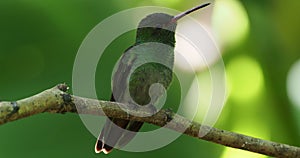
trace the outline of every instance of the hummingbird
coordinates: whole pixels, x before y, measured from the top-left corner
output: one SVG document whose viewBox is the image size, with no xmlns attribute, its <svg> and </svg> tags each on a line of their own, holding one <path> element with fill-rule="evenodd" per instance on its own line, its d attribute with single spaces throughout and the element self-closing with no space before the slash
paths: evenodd
<svg viewBox="0 0 300 158">
<path fill-rule="evenodd" d="M 173 73 L 172 70 L 174 63 L 175 31 L 176 31 L 177 21 L 183 17 L 201 8 L 208 6 L 211 3 L 205 3 L 174 16 L 163 13 L 154 13 L 147 16 L 139 23 L 136 34 L 136 42 L 125 51 L 118 62 L 117 68 L 113 75 L 112 84 L 112 89 L 113 93 L 111 97 L 110 101 L 115 102 L 119 102 L 125 104 L 133 104 L 139 106 L 152 108 L 155 114 L 156 109 L 154 105 L 157 104 L 162 96 L 161 88 L 168 89 L 171 82 Z M 113 148 L 119 148 L 123 147 L 130 142 L 143 125 L 143 122 L 133 121 L 115 118 L 107 118 L 106 122 L 99 136 L 95 146 L 95 152 L 98 153 L 102 152 L 106 154 L 110 153 Z M 162 86 L 157 88 L 151 93 L 151 86 L 156 83 L 158 83 Z"/>
</svg>

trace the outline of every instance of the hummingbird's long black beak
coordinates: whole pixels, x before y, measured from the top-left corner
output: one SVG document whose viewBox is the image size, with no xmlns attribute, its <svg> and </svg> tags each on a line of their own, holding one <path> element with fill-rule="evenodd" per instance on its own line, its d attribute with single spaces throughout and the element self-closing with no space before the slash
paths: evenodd
<svg viewBox="0 0 300 158">
<path fill-rule="evenodd" d="M 195 11 L 205 7 L 209 5 L 210 5 L 210 3 L 206 3 L 201 5 L 200 5 L 186 11 L 179 14 L 175 16 L 174 17 L 172 20 L 172 22 L 176 22 L 183 17 Z"/>
</svg>

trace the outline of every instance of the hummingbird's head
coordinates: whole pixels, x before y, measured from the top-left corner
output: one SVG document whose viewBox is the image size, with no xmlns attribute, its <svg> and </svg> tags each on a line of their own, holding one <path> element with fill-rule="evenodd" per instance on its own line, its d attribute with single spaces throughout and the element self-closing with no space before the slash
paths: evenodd
<svg viewBox="0 0 300 158">
<path fill-rule="evenodd" d="M 157 42 L 170 45 L 170 46 L 174 47 L 175 45 L 175 32 L 177 24 L 177 21 L 183 17 L 201 8 L 208 6 L 211 3 L 208 3 L 201 5 L 188 10 L 179 14 L 175 16 L 173 16 L 163 13 L 154 13 L 149 15 L 140 21 L 137 32 L 137 38 L 136 36 L 137 43 L 153 42 Z"/>
<path fill-rule="evenodd" d="M 163 13 L 155 13 L 149 15 L 143 19 L 141 21 L 139 24 L 137 34 L 137 42 L 142 42 L 140 43 L 149 42 L 157 42 L 167 44 L 174 47 L 175 41 L 175 32 L 177 24 L 177 22 L 172 20 L 174 17 L 170 15 Z"/>
</svg>

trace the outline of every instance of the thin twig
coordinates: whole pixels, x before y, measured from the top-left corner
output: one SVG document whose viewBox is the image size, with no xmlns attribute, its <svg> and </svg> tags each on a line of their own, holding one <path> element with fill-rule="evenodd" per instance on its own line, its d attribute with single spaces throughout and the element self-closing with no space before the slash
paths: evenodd
<svg viewBox="0 0 300 158">
<path fill-rule="evenodd" d="M 218 129 L 211 127 L 198 124 L 200 123 L 193 122 L 169 110 L 161 110 L 150 117 L 136 117 L 139 116 L 151 115 L 149 112 L 135 108 L 130 108 L 128 109 L 132 115 L 129 115 L 119 107 L 124 105 L 119 103 L 104 101 L 74 96 L 67 93 L 67 86 L 64 84 L 60 84 L 52 88 L 44 91 L 36 95 L 18 101 L 10 102 L 6 102 L 4 101 L 0 102 L 0 125 L 23 118 L 44 112 L 57 113 L 64 113 L 69 112 L 83 114 L 87 114 L 105 116 L 130 120 L 145 122 L 159 126 L 168 128 L 185 134 L 194 137 L 216 143 L 226 146 L 254 152 L 270 156 L 286 158 L 300 158 L 300 148 L 298 147 L 278 143 L 251 137 L 236 133 Z M 207 135 L 201 136 L 199 134 L 200 127 L 202 132 Z"/>
</svg>

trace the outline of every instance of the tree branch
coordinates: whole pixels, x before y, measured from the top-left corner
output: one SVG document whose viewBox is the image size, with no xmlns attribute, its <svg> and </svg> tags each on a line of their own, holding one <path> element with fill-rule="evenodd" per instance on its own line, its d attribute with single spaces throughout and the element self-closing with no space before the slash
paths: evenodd
<svg viewBox="0 0 300 158">
<path fill-rule="evenodd" d="M 139 116 L 148 116 L 152 113 L 132 107 L 128 109 L 132 115 L 129 115 L 119 107 L 125 105 L 118 103 L 98 100 L 80 97 L 71 95 L 66 92 L 68 88 L 65 84 L 60 84 L 52 88 L 44 91 L 34 96 L 14 102 L 0 102 L 0 125 L 23 118 L 44 112 L 57 113 L 63 113 L 70 112 L 75 113 L 97 115 L 145 122 L 159 126 L 168 128 L 179 132 L 183 132 L 187 135 L 219 144 L 230 147 L 254 152 L 270 156 L 286 158 L 300 158 L 300 148 L 298 147 L 278 143 L 251 137 L 240 134 L 218 129 L 200 124 L 189 120 L 169 110 L 161 110 L 150 117 L 136 117 Z M 208 134 L 200 138 L 199 134 L 200 126 L 202 131 Z"/>
</svg>

